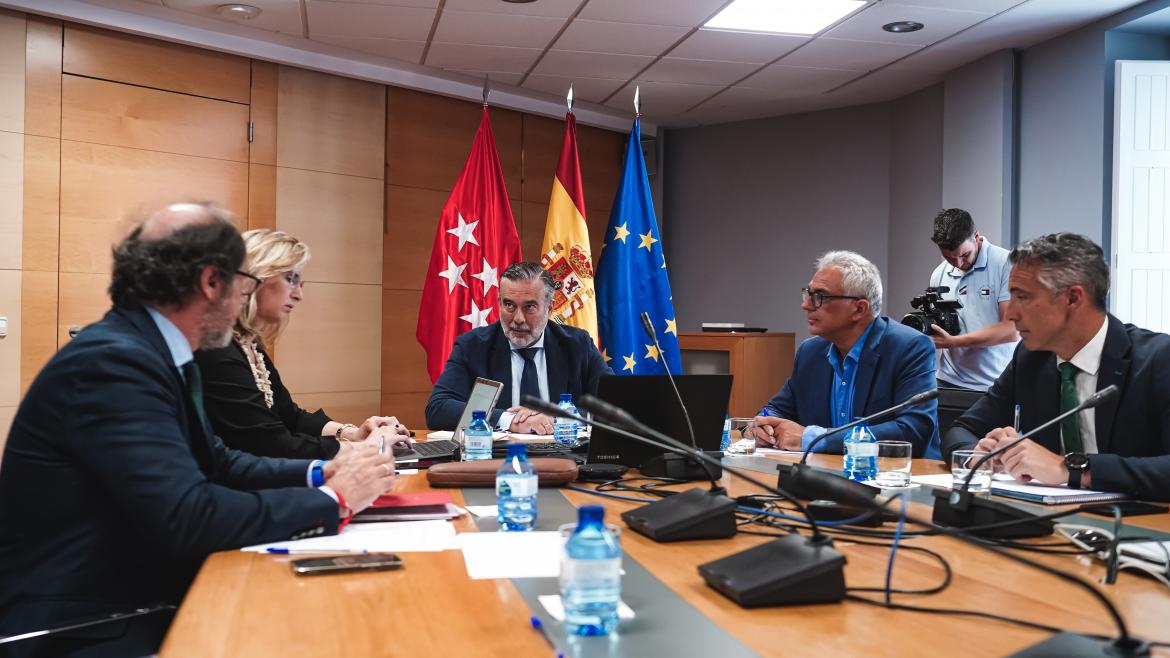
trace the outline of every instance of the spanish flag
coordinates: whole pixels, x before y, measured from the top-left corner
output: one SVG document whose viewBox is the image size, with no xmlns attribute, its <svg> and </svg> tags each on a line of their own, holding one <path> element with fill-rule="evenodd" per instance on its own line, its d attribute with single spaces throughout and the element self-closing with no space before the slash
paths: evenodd
<svg viewBox="0 0 1170 658">
<path fill-rule="evenodd" d="M 597 343 L 598 336 L 593 265 L 585 214 L 585 206 L 576 143 L 575 118 L 571 111 L 566 116 L 566 132 L 553 184 L 541 254 L 541 265 L 561 286 L 554 296 L 551 314 L 552 320 L 588 331 Z"/>
</svg>

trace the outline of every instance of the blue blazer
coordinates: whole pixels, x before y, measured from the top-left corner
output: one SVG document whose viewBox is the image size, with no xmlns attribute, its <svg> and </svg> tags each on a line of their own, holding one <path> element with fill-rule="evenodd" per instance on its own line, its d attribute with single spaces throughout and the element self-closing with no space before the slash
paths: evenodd
<svg viewBox="0 0 1170 658">
<path fill-rule="evenodd" d="M 512 375 L 509 343 L 498 322 L 467 332 L 458 337 L 441 374 L 433 388 L 425 411 L 427 427 L 436 430 L 453 430 L 459 421 L 476 378 L 481 377 L 501 382 L 503 386 L 495 408 L 488 417 L 492 425 L 497 424 L 501 413 L 512 405 Z M 577 328 L 549 322 L 543 334 L 549 397 L 555 402 L 562 393 L 569 393 L 576 397 L 583 393 L 595 394 L 600 376 L 612 373 L 587 331 Z"/>
<path fill-rule="evenodd" d="M 866 416 L 898 404 L 919 393 L 936 388 L 936 351 L 932 341 L 925 335 L 880 315 L 875 320 L 862 353 L 856 377 L 852 417 Z M 831 415 L 831 400 L 834 372 L 826 356 L 832 343 L 815 335 L 801 344 L 797 351 L 791 376 L 779 393 L 766 406 L 776 416 L 791 420 L 805 426 L 816 425 L 828 428 L 837 425 Z M 939 434 L 937 424 L 937 401 L 904 409 L 889 419 L 869 426 L 878 440 L 904 440 L 912 443 L 915 457 L 939 458 Z M 841 453 L 843 449 L 843 434 L 826 439 L 817 451 Z"/>
<path fill-rule="evenodd" d="M 1120 395 L 1094 409 L 1094 430 L 1099 454 L 1088 455 L 1093 490 L 1125 492 L 1142 499 L 1170 501 L 1170 335 L 1137 328 L 1110 315 L 1098 373 L 1097 390 L 1113 384 L 1119 387 Z M 1011 426 L 1016 402 L 1021 406 L 1021 427 L 1024 432 L 1038 426 L 1059 414 L 1059 373 L 1053 352 L 1027 350 L 1021 341 L 1008 366 L 987 393 L 953 424 L 944 437 L 943 452 L 949 456 L 954 450 L 972 447 L 993 428 Z M 1059 423 L 1042 431 L 1033 437 L 1038 444 L 1059 455 L 1062 450 Z"/>
<path fill-rule="evenodd" d="M 159 330 L 144 308 L 114 308 L 62 348 L 35 378 L 14 417 L 0 469 L 0 635 L 46 628 L 157 603 L 179 603 L 204 559 L 212 552 L 309 535 L 335 533 L 338 525 L 338 505 L 326 495 L 305 486 L 308 461 L 263 458 L 226 448 L 198 419 L 192 400 Z M 45 655 L 141 655 L 157 651 L 168 619 L 150 616 L 81 630 L 36 649 L 37 641 L 14 644 L 14 651 L 41 651 Z"/>
</svg>

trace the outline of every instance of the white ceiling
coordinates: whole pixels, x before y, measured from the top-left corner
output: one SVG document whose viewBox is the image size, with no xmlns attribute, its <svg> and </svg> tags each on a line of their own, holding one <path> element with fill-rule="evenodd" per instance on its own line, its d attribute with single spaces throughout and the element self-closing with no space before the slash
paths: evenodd
<svg viewBox="0 0 1170 658">
<path fill-rule="evenodd" d="M 871 0 L 864 8 L 813 37 L 720 32 L 698 29 L 730 0 L 538 0 L 525 4 L 488 0 L 246 0 L 264 12 L 243 26 L 312 41 L 313 48 L 330 47 L 340 54 L 349 51 L 480 78 L 562 98 L 572 81 L 575 99 L 631 112 L 635 86 L 641 86 L 642 111 L 647 120 L 670 128 L 715 123 L 886 100 L 935 83 L 947 71 L 1003 48 L 1024 48 L 1138 4 L 1143 0 Z M 220 18 L 214 8 L 227 0 L 88 0 L 89 4 L 148 9 L 156 15 L 160 5 L 178 21 L 191 14 L 222 21 L 225 31 L 238 31 L 242 21 Z M 883 23 L 912 19 L 927 26 L 917 33 L 893 34 L 880 30 Z"/>
</svg>

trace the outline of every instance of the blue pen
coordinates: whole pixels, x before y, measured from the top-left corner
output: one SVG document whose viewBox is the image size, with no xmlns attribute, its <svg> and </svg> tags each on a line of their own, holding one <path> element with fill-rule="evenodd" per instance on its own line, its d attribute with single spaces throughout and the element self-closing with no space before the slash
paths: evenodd
<svg viewBox="0 0 1170 658">
<path fill-rule="evenodd" d="M 265 550 L 270 554 L 365 554 L 369 551 L 362 549 L 344 549 L 336 550 L 314 549 L 292 549 L 284 547 L 270 547 Z"/>
<path fill-rule="evenodd" d="M 1013 425 L 1014 429 L 1018 434 L 1020 427 L 1021 405 L 1017 403 L 1014 408 L 1014 416 Z"/>
<path fill-rule="evenodd" d="M 556 648 L 551 639 L 545 631 L 543 623 L 539 617 L 535 615 L 531 615 L 529 621 L 532 628 L 540 633 L 541 635 L 546 641 L 551 649 L 556 650 Z M 556 658 L 564 658 L 564 654 L 559 652 L 556 653 Z"/>
</svg>

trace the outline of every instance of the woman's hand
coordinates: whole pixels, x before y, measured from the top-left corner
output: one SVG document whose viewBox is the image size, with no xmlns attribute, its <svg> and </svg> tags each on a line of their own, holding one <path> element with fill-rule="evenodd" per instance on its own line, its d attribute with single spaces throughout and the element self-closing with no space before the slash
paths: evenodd
<svg viewBox="0 0 1170 658">
<path fill-rule="evenodd" d="M 409 430 L 399 422 L 397 418 L 393 416 L 372 416 L 364 421 L 360 427 L 356 428 L 357 433 L 354 440 L 362 441 L 366 439 L 379 428 L 387 427 L 390 434 L 409 438 Z"/>
</svg>

